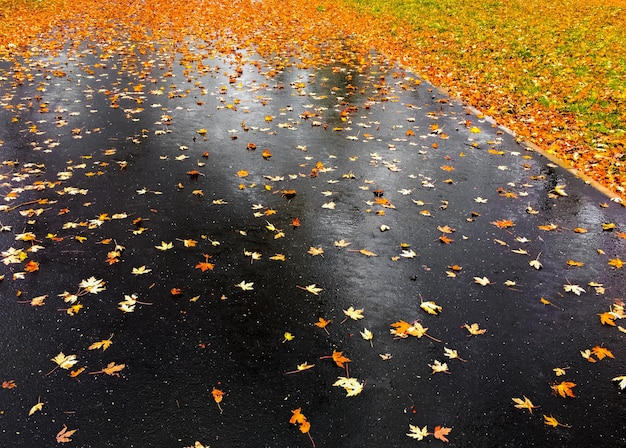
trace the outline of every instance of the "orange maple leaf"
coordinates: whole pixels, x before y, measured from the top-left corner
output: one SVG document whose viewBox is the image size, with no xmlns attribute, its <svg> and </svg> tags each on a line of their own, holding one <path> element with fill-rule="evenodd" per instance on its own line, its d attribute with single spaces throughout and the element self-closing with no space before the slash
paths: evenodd
<svg viewBox="0 0 626 448">
<path fill-rule="evenodd" d="M 514 222 L 510 220 L 497 220 L 489 223 L 499 228 L 509 228 L 515 226 Z"/>
<path fill-rule="evenodd" d="M 435 426 L 433 433 L 433 435 L 435 438 L 440 440 L 444 442 L 449 442 L 449 441 L 445 436 L 449 434 L 451 430 L 451 428 L 444 427 L 440 426 Z"/>
<path fill-rule="evenodd" d="M 449 244 L 453 242 L 454 240 L 448 237 L 445 234 L 441 236 L 440 235 L 439 240 L 444 244 Z"/>
<path fill-rule="evenodd" d="M 570 397 L 574 398 L 576 397 L 572 390 L 572 388 L 576 386 L 576 384 L 572 382 L 567 381 L 563 381 L 562 383 L 556 384 L 551 387 L 554 392 L 559 394 L 562 398 Z"/>
<path fill-rule="evenodd" d="M 343 355 L 342 352 L 337 351 L 333 351 L 333 354 L 330 356 L 324 356 L 319 358 L 322 359 L 332 358 L 335 363 L 340 367 L 343 368 L 345 367 L 345 363 L 351 362 L 351 360 Z"/>
<path fill-rule="evenodd" d="M 35 261 L 31 260 L 24 266 L 24 270 L 28 272 L 34 272 L 39 270 L 39 263 Z"/>
<path fill-rule="evenodd" d="M 327 320 L 321 317 L 320 317 L 318 321 L 313 324 L 323 329 L 328 335 L 329 333 L 326 327 L 331 321 L 332 320 Z"/>
<path fill-rule="evenodd" d="M 200 269 L 202 272 L 206 272 L 207 270 L 211 270 L 211 272 L 214 268 L 214 264 L 207 262 L 198 262 L 195 267 L 196 269 Z"/>
<path fill-rule="evenodd" d="M 391 324 L 391 326 L 395 328 L 395 330 L 392 330 L 396 336 L 403 337 L 407 337 L 409 329 L 410 329 L 412 325 L 404 320 L 401 320 Z"/>
<path fill-rule="evenodd" d="M 594 346 L 591 350 L 594 355 L 600 360 L 604 359 L 605 357 L 614 358 L 614 356 L 610 350 L 604 347 L 598 346 Z"/>
<path fill-rule="evenodd" d="M 607 312 L 599 314 L 598 313 L 602 325 L 616 326 L 615 321 L 614 323 L 615 315 L 611 312 Z"/>
<path fill-rule="evenodd" d="M 311 425 L 309 421 L 305 421 L 300 425 L 299 429 L 303 434 L 306 433 L 308 433 L 310 430 Z"/>
<path fill-rule="evenodd" d="M 18 387 L 17 386 L 14 380 L 10 380 L 6 381 L 3 381 L 2 384 L 2 388 L 7 389 L 12 389 L 16 387 Z"/>
<path fill-rule="evenodd" d="M 294 424 L 302 424 L 306 421 L 306 417 L 301 412 L 301 408 L 299 408 L 295 410 L 292 410 L 292 416 L 289 421 L 289 423 Z"/>
</svg>

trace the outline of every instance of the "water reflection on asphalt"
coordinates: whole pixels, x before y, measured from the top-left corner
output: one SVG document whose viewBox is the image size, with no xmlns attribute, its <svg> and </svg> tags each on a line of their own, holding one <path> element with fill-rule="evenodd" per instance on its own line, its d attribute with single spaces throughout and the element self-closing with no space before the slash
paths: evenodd
<svg viewBox="0 0 626 448">
<path fill-rule="evenodd" d="M 586 446 L 607 447 L 626 446 L 623 433 L 624 401 L 611 378 L 626 373 L 620 331 L 599 324 L 598 317 L 623 293 L 624 275 L 606 262 L 624 253 L 624 212 L 594 190 L 514 142 L 514 138 L 409 74 L 381 63 L 364 70 L 342 66 L 275 69 L 249 54 L 249 63 L 231 64 L 227 57 L 202 60 L 202 70 L 160 62 L 155 55 L 143 55 L 130 70 L 130 58 L 100 60 L 97 46 L 92 53 L 33 58 L 32 80 L 12 88 L 10 71 L 2 86 L 1 132 L 5 202 L 0 249 L 45 247 L 27 258 L 39 262 L 39 271 L 16 276 L 26 261 L 4 264 L 0 380 L 14 379 L 19 386 L 0 395 L 2 438 L 12 447 L 50 446 L 61 426 L 80 429 L 73 438 L 78 447 L 183 447 L 199 440 L 212 447 L 306 446 L 309 441 L 288 423 L 292 410 L 300 407 L 312 423 L 311 433 L 319 447 L 413 446 L 406 434 L 409 425 L 451 426 L 450 446 Z M 70 316 L 60 295 L 92 276 L 106 281 L 106 291 L 80 299 L 84 308 Z M 322 358 L 335 350 L 350 357 L 349 374 L 367 383 L 359 396 L 346 398 L 344 390 L 331 386 L 345 371 Z M 395 339 L 389 333 L 391 322 L 419 320 L 442 344 L 426 338 Z M 567 400 L 551 395 L 555 367 L 565 367 L 579 397 Z M 47 377 L 58 352 L 76 354 L 85 372 L 73 379 L 62 368 Z M 593 364 L 580 357 L 581 349 L 608 346 L 616 356 Z M 112 361 L 126 364 L 119 377 L 89 374 Z M 513 407 L 512 398 L 526 396 L 542 407 L 533 414 Z M 131 313 L 121 313 L 117 303 L 135 293 L 143 303 Z M 442 314 L 432 317 L 419 308 L 421 298 L 443 306 Z M 86 349 L 89 345 L 113 334 L 112 347 L 104 352 Z M 573 428 L 551 428 L 543 424 L 542 414 L 553 415 Z M 432 373 L 429 363 L 447 360 L 452 374 Z M 461 326 L 476 322 L 488 332 L 471 338 Z M 343 320 L 349 306 L 364 310 L 365 320 Z M 443 346 L 457 349 L 467 364 L 444 358 Z M 221 414 L 210 393 L 214 387 L 225 391 Z M 581 296 L 562 292 L 569 281 L 586 289 Z M 117 263 L 106 263 L 116 243 L 124 247 Z M 42 412 L 26 416 L 39 396 L 45 403 Z M 332 320 L 327 333 L 313 325 L 320 317 Z M 215 269 L 203 273 L 194 267 L 201 261 L 212 261 Z M 296 374 L 284 375 L 306 361 L 316 367 Z M 19 303 L 48 294 L 43 307 Z M 359 336 L 365 327 L 374 333 L 373 347 Z M 21 214 L 43 197 L 43 211 Z M 512 220 L 516 226 L 504 230 L 492 224 L 500 220 Z M 16 234 L 34 232 L 35 241 L 16 241 Z M 324 290 L 317 296 L 301 289 L 313 283 Z M 472 278 L 486 276 L 493 283 L 482 288 Z M 538 225 L 558 224 L 558 231 L 539 231 Z M 553 194 L 556 186 L 566 184 L 567 197 Z M 132 267 L 152 269 L 147 275 L 132 275 Z M 601 283 L 607 292 L 599 295 L 588 282 Z M 567 267 L 568 259 L 585 261 L 582 268 Z M 602 223 L 617 223 L 616 232 L 603 231 Z M 241 281 L 254 283 L 251 292 L 236 287 Z M 543 263 L 540 271 L 528 265 L 535 256 Z M 42 181 L 57 183 L 40 189 L 28 187 Z M 164 242 L 174 242 L 171 251 L 155 249 Z M 323 255 L 310 255 L 310 247 L 323 248 Z M 251 259 L 245 252 L 260 252 L 260 260 Z M 528 256 L 510 252 L 518 248 L 528 249 Z M 51 76 L 60 67 L 68 76 Z M 230 82 L 237 65 L 242 72 Z M 286 261 L 269 260 L 280 253 Z M 46 101 L 49 112 L 37 110 Z M 410 247 L 414 257 L 401 256 Z M 296 337 L 285 342 L 285 331 Z"/>
</svg>

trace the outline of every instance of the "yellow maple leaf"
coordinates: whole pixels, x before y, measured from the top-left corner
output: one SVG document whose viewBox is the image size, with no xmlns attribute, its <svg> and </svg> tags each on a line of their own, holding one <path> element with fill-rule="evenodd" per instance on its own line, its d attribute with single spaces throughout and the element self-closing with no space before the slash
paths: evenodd
<svg viewBox="0 0 626 448">
<path fill-rule="evenodd" d="M 532 410 L 536 408 L 538 408 L 538 406 L 533 405 L 533 404 L 530 399 L 523 395 L 523 399 L 517 398 L 512 398 L 513 402 L 515 403 L 514 407 L 521 409 L 527 409 L 532 415 Z"/>
</svg>

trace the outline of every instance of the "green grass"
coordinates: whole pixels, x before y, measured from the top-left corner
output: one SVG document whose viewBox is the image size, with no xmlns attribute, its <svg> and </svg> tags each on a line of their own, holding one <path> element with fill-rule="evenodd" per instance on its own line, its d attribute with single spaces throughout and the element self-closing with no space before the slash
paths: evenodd
<svg viewBox="0 0 626 448">
<path fill-rule="evenodd" d="M 485 1 L 471 0 L 463 2 L 447 0 L 343 0 L 361 12 L 380 17 L 388 14 L 396 19 L 390 28 L 401 28 L 416 33 L 416 41 L 407 43 L 407 48 L 430 46 L 439 58 L 443 56 L 449 58 L 440 62 L 442 71 L 452 72 L 460 89 L 471 87 L 469 80 L 477 70 L 482 71 L 478 84 L 483 80 L 498 85 L 508 91 L 521 92 L 532 101 L 544 106 L 554 107 L 565 113 L 574 112 L 587 123 L 594 123 L 609 118 L 613 129 L 620 126 L 623 134 L 626 120 L 618 111 L 626 109 L 626 1 L 600 2 L 577 2 L 538 0 Z M 603 103 L 576 97 L 582 86 L 586 86 L 590 98 L 610 98 Z M 605 102 L 615 105 L 616 112 L 607 115 Z M 436 57 L 429 57 L 422 65 L 438 62 Z M 419 55 L 423 59 L 425 51 Z"/>
</svg>

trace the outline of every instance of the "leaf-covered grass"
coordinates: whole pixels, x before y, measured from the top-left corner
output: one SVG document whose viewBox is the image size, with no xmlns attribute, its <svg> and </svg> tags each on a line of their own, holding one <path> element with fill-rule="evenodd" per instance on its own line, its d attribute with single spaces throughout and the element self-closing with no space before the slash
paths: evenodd
<svg viewBox="0 0 626 448">
<path fill-rule="evenodd" d="M 462 2 L 450 0 L 342 0 L 361 14 L 374 15 L 364 33 L 374 37 L 378 48 L 391 54 L 423 74 L 436 84 L 459 94 L 464 100 L 507 125 L 523 137 L 566 160 L 583 172 L 623 195 L 626 186 L 624 158 L 626 135 L 626 1 L 621 0 L 574 2 L 563 0 L 470 0 Z"/>
</svg>

